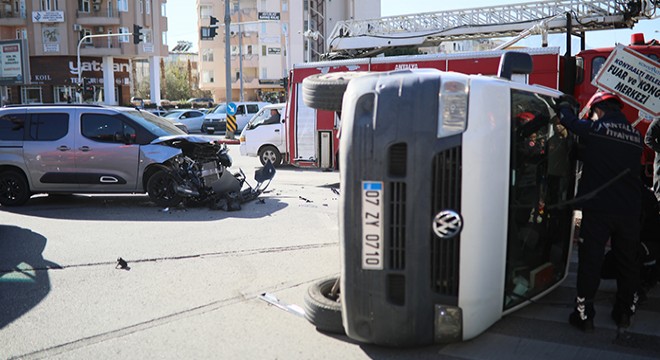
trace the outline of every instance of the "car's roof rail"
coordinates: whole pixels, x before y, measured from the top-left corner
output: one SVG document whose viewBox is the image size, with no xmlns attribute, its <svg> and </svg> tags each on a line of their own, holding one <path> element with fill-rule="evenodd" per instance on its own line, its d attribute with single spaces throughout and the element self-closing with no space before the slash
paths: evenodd
<svg viewBox="0 0 660 360">
<path fill-rule="evenodd" d="M 80 107 L 84 107 L 99 108 L 108 107 L 105 105 L 97 104 L 75 103 L 55 103 L 49 104 L 46 103 L 42 104 L 9 104 L 2 106 L 6 108 L 25 107 L 73 107 L 71 106 Z"/>
</svg>

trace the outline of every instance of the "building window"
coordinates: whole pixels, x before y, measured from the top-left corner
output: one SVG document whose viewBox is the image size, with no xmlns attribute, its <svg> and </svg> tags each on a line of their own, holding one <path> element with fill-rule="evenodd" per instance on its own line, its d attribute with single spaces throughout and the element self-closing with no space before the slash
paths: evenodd
<svg viewBox="0 0 660 360">
<path fill-rule="evenodd" d="M 246 54 L 248 55 L 252 55 L 253 53 L 253 45 L 247 45 L 246 48 Z"/>
<path fill-rule="evenodd" d="M 166 7 L 166 3 L 162 3 L 161 6 L 161 16 L 166 17 L 167 15 Z"/>
<path fill-rule="evenodd" d="M 230 54 L 233 56 L 235 56 L 239 54 L 239 47 L 235 45 L 232 45 L 230 50 L 231 52 Z"/>
<path fill-rule="evenodd" d="M 266 67 L 262 67 L 261 70 L 261 79 L 268 79 L 268 72 Z"/>
<path fill-rule="evenodd" d="M 162 32 L 161 36 L 162 40 L 162 44 L 165 45 L 167 45 L 167 32 L 165 31 L 163 32 Z"/>
<path fill-rule="evenodd" d="M 200 18 L 203 19 L 208 19 L 213 14 L 213 10 L 212 6 L 206 5 L 200 5 Z"/>
<path fill-rule="evenodd" d="M 81 30 L 79 34 L 79 40 L 86 36 L 92 35 L 92 33 L 91 29 L 87 28 L 85 28 Z M 87 38 L 82 42 L 85 44 L 92 44 L 92 38 Z"/>
<path fill-rule="evenodd" d="M 128 0 L 117 0 L 117 7 L 119 11 L 124 12 L 128 12 Z"/>
<path fill-rule="evenodd" d="M 138 0 L 138 5 L 140 14 L 143 14 L 144 12 L 144 7 L 143 0 Z"/>
<path fill-rule="evenodd" d="M 262 49 L 261 56 L 266 56 L 267 54 L 267 47 L 266 45 L 262 45 Z"/>
<path fill-rule="evenodd" d="M 59 8 L 59 3 L 58 5 L 59 0 L 41 0 L 41 10 L 45 11 L 49 11 L 58 10 Z"/>
<path fill-rule="evenodd" d="M 205 62 L 213 62 L 214 60 L 214 56 L 213 49 L 203 49 L 202 52 L 202 61 Z"/>
<path fill-rule="evenodd" d="M 151 14 L 151 0 L 146 0 L 145 4 L 145 8 L 146 14 Z"/>
<path fill-rule="evenodd" d="M 119 42 L 122 43 L 127 43 L 130 41 L 128 35 L 121 35 L 123 36 L 119 36 Z M 121 34 L 129 34 L 130 32 L 128 28 L 126 27 L 121 27 L 118 29 L 118 33 Z"/>
<path fill-rule="evenodd" d="M 234 12 L 240 11 L 239 10 L 239 2 L 236 0 L 232 0 L 230 4 L 231 10 L 229 11 Z"/>
<path fill-rule="evenodd" d="M 153 42 L 153 34 L 151 29 L 142 29 L 142 31 L 141 31 L 143 35 L 142 37 L 145 44 L 152 44 Z"/>
<path fill-rule="evenodd" d="M 42 97 L 42 92 L 41 87 L 35 86 L 23 86 L 21 89 L 23 104 L 41 103 L 43 102 Z"/>
<path fill-rule="evenodd" d="M 25 28 L 18 28 L 20 29 L 16 29 L 16 39 L 27 39 L 27 29 Z"/>
<path fill-rule="evenodd" d="M 213 83 L 214 81 L 214 72 L 211 70 L 206 70 L 202 72 L 202 82 L 207 83 Z"/>
<path fill-rule="evenodd" d="M 54 89 L 54 103 L 71 103 L 75 97 L 75 87 L 65 86 L 55 86 Z"/>
<path fill-rule="evenodd" d="M 81 12 L 89 13 L 90 11 L 90 0 L 78 0 L 78 11 Z"/>
<path fill-rule="evenodd" d="M 288 0 L 282 0 L 281 4 L 282 10 L 282 12 L 288 12 Z"/>
</svg>

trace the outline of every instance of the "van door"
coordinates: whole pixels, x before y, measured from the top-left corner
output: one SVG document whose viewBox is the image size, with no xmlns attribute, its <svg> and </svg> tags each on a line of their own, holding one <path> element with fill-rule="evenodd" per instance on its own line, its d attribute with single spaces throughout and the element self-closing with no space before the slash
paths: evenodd
<svg viewBox="0 0 660 360">
<path fill-rule="evenodd" d="M 52 109 L 42 109 L 34 108 L 27 113 L 27 129 L 23 146 L 23 153 L 31 184 L 31 189 L 35 191 L 53 191 L 74 192 L 79 189 L 75 176 L 74 137 L 74 122 L 70 113 L 66 110 Z"/>
<path fill-rule="evenodd" d="M 131 142 L 136 138 L 136 129 L 121 116 L 116 114 L 86 111 L 80 115 L 80 130 L 76 135 L 75 149 L 76 167 L 82 188 L 88 191 L 119 192 L 134 191 L 138 189 L 139 154 L 140 146 Z"/>
</svg>

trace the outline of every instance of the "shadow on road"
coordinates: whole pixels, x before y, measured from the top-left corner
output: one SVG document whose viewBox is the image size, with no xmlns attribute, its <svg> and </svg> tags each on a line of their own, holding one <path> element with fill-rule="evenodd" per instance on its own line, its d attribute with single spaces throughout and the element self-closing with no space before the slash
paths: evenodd
<svg viewBox="0 0 660 360">
<path fill-rule="evenodd" d="M 212 210 L 206 205 L 185 207 L 182 203 L 176 207 L 166 208 L 159 207 L 149 200 L 148 195 L 94 195 L 75 194 L 71 195 L 41 195 L 32 197 L 25 206 L 13 207 L 0 207 L 2 211 L 10 212 L 15 214 L 54 219 L 116 221 L 142 221 L 146 222 L 155 221 L 180 222 L 191 221 L 214 221 L 227 218 L 256 219 L 266 217 L 285 208 L 287 204 L 277 199 L 263 196 L 254 201 L 243 204 L 241 210 L 235 211 Z"/>
<path fill-rule="evenodd" d="M 50 283 L 48 269 L 57 268 L 60 266 L 44 259 L 42 254 L 47 241 L 45 237 L 30 230 L 14 226 L 0 225 L 0 329 L 22 316 L 44 299 L 50 290 Z"/>
</svg>

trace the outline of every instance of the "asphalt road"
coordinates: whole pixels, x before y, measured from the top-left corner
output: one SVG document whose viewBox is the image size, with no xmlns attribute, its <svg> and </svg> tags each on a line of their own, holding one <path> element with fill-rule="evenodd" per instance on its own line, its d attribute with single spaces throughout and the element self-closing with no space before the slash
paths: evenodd
<svg viewBox="0 0 660 360">
<path fill-rule="evenodd" d="M 301 306 L 309 284 L 340 272 L 337 196 L 330 188 L 338 186 L 339 173 L 286 167 L 279 169 L 262 203 L 253 201 L 236 212 L 213 211 L 207 208 L 159 208 L 149 202 L 146 195 L 108 195 L 38 196 L 20 208 L 0 208 L 0 358 L 99 359 L 390 359 L 617 359 L 660 358 L 660 292 L 656 286 L 627 333 L 618 334 L 608 315 L 615 284 L 608 280 L 601 285 L 595 334 L 584 335 L 571 328 L 566 322 L 574 294 L 574 270 L 562 286 L 539 302 L 500 320 L 485 333 L 472 341 L 456 344 L 409 349 L 392 349 L 356 343 L 346 337 L 318 332 L 305 319 L 260 300 L 259 295 L 266 292 L 287 303 Z M 258 159 L 240 157 L 238 146 L 231 145 L 231 155 L 250 177 L 259 165 Z M 115 269 L 118 256 L 128 261 L 129 270 Z"/>
</svg>

